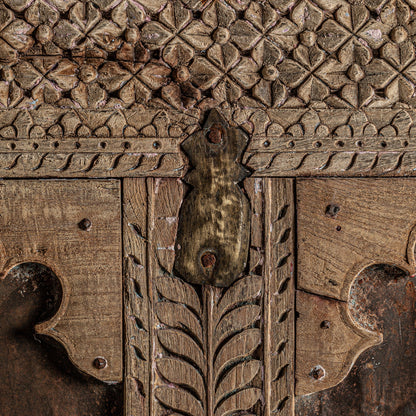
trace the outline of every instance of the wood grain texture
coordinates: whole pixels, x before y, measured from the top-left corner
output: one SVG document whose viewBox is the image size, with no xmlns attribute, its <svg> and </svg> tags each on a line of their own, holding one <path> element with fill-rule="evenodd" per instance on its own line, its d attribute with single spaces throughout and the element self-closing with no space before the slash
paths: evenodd
<svg viewBox="0 0 416 416">
<path fill-rule="evenodd" d="M 298 396 L 296 400 L 296 415 L 301 416 L 320 416 L 324 413 L 354 416 L 371 415 L 389 416 L 393 415 L 402 416 L 412 415 L 416 411 L 415 361 L 415 341 L 416 332 L 414 326 L 416 311 L 416 293 L 413 277 L 398 267 L 384 265 L 376 265 L 364 270 L 354 284 L 352 298 L 356 301 L 354 306 L 350 301 L 348 306 L 356 322 L 372 330 L 383 333 L 383 342 L 363 353 L 358 359 L 344 381 L 334 388 L 305 396 Z"/>
<path fill-rule="evenodd" d="M 284 177 L 319 175 L 372 176 L 414 176 L 416 156 L 412 139 L 415 135 L 415 61 L 413 18 L 416 6 L 410 1 L 391 2 L 367 0 L 354 4 L 339 0 L 332 4 L 322 0 L 312 2 L 308 0 L 255 2 L 158 0 L 155 4 L 146 0 L 136 1 L 22 1 L 2 1 L 0 27 L 0 137 L 21 151 L 9 156 L 11 148 L 0 152 L 0 173 L 6 177 L 69 177 L 182 176 L 183 164 L 177 150 L 155 158 L 141 145 L 135 155 L 127 152 L 79 151 L 51 152 L 32 149 L 33 144 L 42 148 L 62 138 L 156 137 L 185 139 L 202 125 L 207 110 L 219 108 L 229 123 L 242 128 L 254 138 L 244 160 L 257 175 Z"/>
<path fill-rule="evenodd" d="M 408 239 L 415 224 L 413 219 L 409 214 L 409 208 L 415 199 L 412 187 L 413 179 L 330 179 L 308 180 L 299 180 L 297 188 L 298 211 L 298 288 L 317 294 L 328 296 L 337 299 L 347 301 L 352 281 L 361 270 L 372 264 L 395 264 L 412 273 L 411 266 L 406 262 Z M 330 209 L 337 206 L 336 214 Z"/>
<path fill-rule="evenodd" d="M 381 108 L 414 106 L 415 77 L 414 72 L 416 58 L 413 43 L 413 16 L 416 6 L 410 1 L 393 2 L 366 0 L 356 4 L 338 0 L 334 2 L 300 0 L 296 1 L 236 2 L 161 0 L 153 1 L 71 1 L 51 0 L 47 2 L 15 1 L 6 0 L 2 4 L 0 40 L 2 69 L 1 106 L 40 107 L 43 103 L 88 108 L 128 108 L 137 104 L 185 110 L 192 107 L 212 108 L 227 104 L 256 108 Z"/>
<path fill-rule="evenodd" d="M 158 405 L 155 409 L 155 414 L 163 414 L 167 409 L 181 414 L 224 415 L 234 411 L 252 409 L 261 397 L 261 389 L 253 381 L 260 371 L 260 362 L 252 356 L 261 343 L 261 334 L 259 322 L 261 312 L 259 302 L 261 291 L 261 277 L 248 276 L 238 280 L 229 290 L 205 286 L 199 289 L 185 282 L 171 273 L 174 259 L 172 249 L 170 258 L 162 262 L 158 254 L 157 274 L 155 274 L 155 308 L 157 323 L 155 323 L 157 341 L 155 354 L 156 368 L 156 384 L 155 395 Z M 172 219 L 177 217 L 182 196 L 177 187 L 183 187 L 179 182 L 165 181 L 166 185 L 158 187 L 157 199 L 158 205 L 170 219 L 173 233 L 167 228 L 166 219 L 159 220 L 155 229 L 155 245 L 159 248 L 174 246 L 177 223 Z M 166 252 L 158 250 L 162 255 Z"/>
<path fill-rule="evenodd" d="M 124 308 L 125 337 L 124 364 L 125 389 L 124 412 L 125 416 L 131 416 L 141 412 L 148 415 L 149 397 L 149 364 L 150 358 L 149 311 L 150 307 L 149 298 L 147 267 L 147 248 L 148 243 L 147 234 L 147 220 L 148 216 L 146 179 L 125 179 L 123 183 L 123 246 Z"/>
<path fill-rule="evenodd" d="M 347 303 L 306 293 L 297 290 L 296 301 L 298 317 L 296 321 L 296 395 L 301 396 L 324 390 L 339 384 L 348 374 L 356 360 L 363 351 L 380 343 L 383 339 L 382 335 L 365 329 L 353 320 L 349 312 Z"/>
<path fill-rule="evenodd" d="M 120 186 L 118 181 L 99 180 L 95 181 L 81 180 L 76 182 L 52 181 L 3 181 L 0 187 L 0 199 L 2 203 L 0 220 L 1 268 L 3 277 L 15 265 L 27 262 L 41 263 L 52 269 L 62 284 L 63 297 L 59 310 L 50 320 L 37 325 L 36 330 L 61 342 L 75 366 L 81 371 L 104 381 L 122 381 L 122 298 L 120 273 L 121 269 Z M 93 363 L 96 357 L 105 357 L 106 367 L 99 370 Z M 83 220 L 90 221 L 90 227 L 83 227 Z"/>
<path fill-rule="evenodd" d="M 265 240 L 265 275 L 264 326 L 264 340 L 265 402 L 265 415 L 281 414 L 285 416 L 294 415 L 294 372 L 295 318 L 295 299 L 294 295 L 295 281 L 295 224 L 294 220 L 295 208 L 293 180 L 289 179 L 276 179 L 266 178 L 264 182 L 265 206 L 264 218 Z"/>
<path fill-rule="evenodd" d="M 361 316 L 365 299 L 356 296 L 357 289 L 363 284 L 363 278 L 371 266 L 382 265 L 393 265 L 402 274 L 415 275 L 415 222 L 409 212 L 414 196 L 412 179 L 320 179 L 316 180 L 301 180 L 297 182 L 298 216 L 298 276 L 297 311 L 299 315 L 296 328 L 296 374 L 298 395 L 307 394 L 335 386 L 345 378 L 361 352 L 382 341 L 382 331 L 371 326 L 372 316 Z"/>
<path fill-rule="evenodd" d="M 128 380 L 125 397 L 126 405 L 125 415 L 144 414 L 154 415 L 173 414 L 227 415 L 238 410 L 260 415 L 263 387 L 261 376 L 263 331 L 261 326 L 263 278 L 253 273 L 261 271 L 260 247 L 262 240 L 257 240 L 258 248 L 252 250 L 258 254 L 247 275 L 243 275 L 228 289 L 191 285 L 172 273 L 175 256 L 175 243 L 178 225 L 179 210 L 182 202 L 184 186 L 180 180 L 150 178 L 146 180 L 127 178 L 124 182 L 124 227 L 130 226 L 125 235 L 125 279 L 127 292 L 126 305 L 126 376 Z M 252 232 L 255 236 L 263 234 L 263 223 L 258 221 Z M 254 180 L 247 184 L 249 195 L 254 195 Z"/>
</svg>

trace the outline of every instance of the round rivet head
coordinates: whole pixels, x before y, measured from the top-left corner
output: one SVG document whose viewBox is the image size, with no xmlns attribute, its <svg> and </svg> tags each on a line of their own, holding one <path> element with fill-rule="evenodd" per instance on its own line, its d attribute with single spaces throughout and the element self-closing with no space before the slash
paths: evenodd
<svg viewBox="0 0 416 416">
<path fill-rule="evenodd" d="M 313 378 L 313 379 L 318 380 L 322 379 L 325 375 L 325 371 L 324 368 L 319 365 L 312 368 L 309 375 Z"/>
<path fill-rule="evenodd" d="M 335 204 L 330 204 L 326 206 L 325 213 L 328 217 L 335 218 L 341 209 L 339 205 Z"/>
<path fill-rule="evenodd" d="M 107 360 L 105 358 L 101 357 L 96 357 L 93 362 L 93 366 L 97 369 L 105 369 L 103 368 L 107 367 Z"/>
<path fill-rule="evenodd" d="M 323 329 L 329 329 L 331 325 L 330 321 L 326 320 L 325 320 L 321 322 L 320 327 Z"/>
<path fill-rule="evenodd" d="M 214 266 L 216 262 L 216 255 L 210 252 L 205 252 L 201 257 L 201 263 L 204 268 L 211 268 Z"/>
<path fill-rule="evenodd" d="M 222 142 L 223 136 L 223 128 L 220 126 L 214 126 L 216 125 L 212 126 L 208 133 L 208 141 L 213 144 L 219 144 Z"/>
<path fill-rule="evenodd" d="M 78 226 L 81 230 L 85 231 L 89 231 L 90 230 L 92 226 L 92 222 L 87 218 L 83 218 L 78 224 Z"/>
</svg>

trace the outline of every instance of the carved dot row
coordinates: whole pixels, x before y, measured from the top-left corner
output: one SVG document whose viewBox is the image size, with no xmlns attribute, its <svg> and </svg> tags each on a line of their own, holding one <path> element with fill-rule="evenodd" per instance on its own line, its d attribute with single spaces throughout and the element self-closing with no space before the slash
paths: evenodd
<svg viewBox="0 0 416 416">
<path fill-rule="evenodd" d="M 61 148 L 63 143 L 58 141 L 44 143 L 21 141 L 23 142 L 0 142 L 0 151 L 33 151 L 31 150 L 40 151 L 48 151 Z M 121 142 L 116 146 L 112 145 L 109 152 L 131 150 L 142 152 L 148 152 L 163 151 L 163 146 L 160 140 L 154 140 L 149 149 L 149 146 L 141 146 L 137 149 L 132 149 L 132 143 L 128 141 Z M 109 142 L 102 141 L 97 144 L 95 149 L 88 143 L 83 144 L 78 141 L 75 141 L 71 143 L 65 142 L 63 147 L 65 151 L 72 150 L 84 150 L 88 151 L 108 149 Z M 137 142 L 133 143 L 135 148 L 137 148 Z"/>
<path fill-rule="evenodd" d="M 306 146 L 303 140 L 301 146 L 297 145 L 295 140 L 289 140 L 284 144 L 280 143 L 274 146 L 269 139 L 263 141 L 261 146 L 265 150 L 275 151 L 276 147 L 301 150 L 322 150 L 329 148 L 345 149 L 345 147 L 352 148 L 377 149 L 393 148 L 395 149 L 409 146 L 409 140 L 396 141 L 392 142 L 388 139 L 375 142 L 372 140 L 370 144 L 363 140 L 357 140 L 352 144 L 343 140 L 336 140 L 335 142 L 325 143 L 320 140 L 310 140 Z"/>
</svg>

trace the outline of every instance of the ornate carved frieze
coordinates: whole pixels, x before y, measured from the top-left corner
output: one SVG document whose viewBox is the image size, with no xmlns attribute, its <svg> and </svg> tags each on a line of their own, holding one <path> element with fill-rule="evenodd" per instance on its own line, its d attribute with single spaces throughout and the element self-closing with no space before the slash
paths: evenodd
<svg viewBox="0 0 416 416">
<path fill-rule="evenodd" d="M 203 108 L 233 103 L 251 107 L 302 108 L 306 107 L 333 108 L 388 108 L 394 105 L 409 107 L 415 105 L 416 66 L 414 40 L 416 29 L 414 18 L 416 3 L 412 0 L 365 0 L 361 2 L 342 0 L 235 1 L 231 0 L 208 1 L 88 0 L 4 0 L 0 7 L 0 58 L 3 63 L 1 85 L 3 106 L 36 106 L 43 102 L 86 108 L 122 107 L 128 108 L 137 103 L 148 103 L 180 109 L 196 107 Z"/>
</svg>

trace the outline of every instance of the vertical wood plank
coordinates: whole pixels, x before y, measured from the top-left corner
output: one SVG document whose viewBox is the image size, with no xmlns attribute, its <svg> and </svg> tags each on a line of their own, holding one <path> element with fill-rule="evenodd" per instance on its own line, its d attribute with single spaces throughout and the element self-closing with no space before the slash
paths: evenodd
<svg viewBox="0 0 416 416">
<path fill-rule="evenodd" d="M 294 299 L 295 286 L 294 269 L 295 265 L 294 250 L 295 233 L 294 226 L 294 189 L 293 180 L 289 179 L 265 178 L 265 282 L 264 315 L 264 363 L 265 416 L 276 414 L 286 416 L 294 415 L 294 358 L 295 320 Z"/>
<path fill-rule="evenodd" d="M 149 300 L 147 276 L 147 246 L 149 238 L 147 229 L 148 195 L 145 179 L 134 178 L 123 180 L 123 253 L 125 298 L 124 303 L 125 317 L 125 416 L 149 415 L 150 380 L 149 363 L 150 359 L 149 314 Z"/>
</svg>

